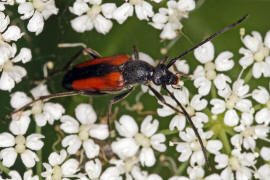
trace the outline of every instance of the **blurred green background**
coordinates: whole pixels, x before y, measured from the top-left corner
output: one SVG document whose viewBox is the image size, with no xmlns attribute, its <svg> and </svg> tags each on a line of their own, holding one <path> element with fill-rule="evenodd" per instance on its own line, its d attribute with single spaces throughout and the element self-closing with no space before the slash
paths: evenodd
<svg viewBox="0 0 270 180">
<path fill-rule="evenodd" d="M 30 96 L 30 91 L 34 86 L 30 81 L 40 79 L 43 74 L 42 70 L 44 62 L 51 61 L 55 62 L 55 69 L 61 69 L 64 65 L 80 48 L 58 48 L 57 43 L 68 43 L 83 42 L 88 46 L 98 51 L 102 56 L 109 56 L 124 53 L 132 54 L 132 45 L 137 45 L 140 51 L 144 52 L 156 59 L 163 57 L 160 53 L 160 49 L 168 45 L 171 41 L 161 41 L 159 36 L 160 31 L 153 28 L 144 21 L 140 21 L 134 16 L 128 19 L 124 24 L 120 25 L 115 22 L 112 29 L 108 34 L 104 35 L 98 33 L 94 30 L 90 32 L 80 33 L 75 32 L 70 26 L 70 22 L 75 16 L 69 12 L 68 7 L 72 5 L 74 1 L 68 0 L 56 0 L 56 5 L 59 9 L 59 14 L 56 16 L 52 16 L 45 22 L 45 26 L 43 31 L 38 37 L 26 30 L 27 21 L 20 20 L 17 11 L 17 7 L 8 7 L 6 11 L 11 17 L 12 24 L 16 24 L 26 33 L 23 37 L 17 44 L 19 49 L 23 47 L 31 48 L 33 56 L 32 61 L 22 66 L 26 67 L 28 74 L 11 92 L 22 91 L 27 92 Z M 234 52 L 234 59 L 236 63 L 241 56 L 237 52 L 242 45 L 239 34 L 239 27 L 245 27 L 247 33 L 256 30 L 262 33 L 263 37 L 270 28 L 270 0 L 199 0 L 197 8 L 189 14 L 189 18 L 182 21 L 184 26 L 182 30 L 191 40 L 194 44 L 200 41 L 207 36 L 217 31 L 239 19 L 245 14 L 249 14 L 248 19 L 240 25 L 233 29 L 217 37 L 212 41 L 215 46 L 215 55 L 224 50 L 228 50 Z M 8 126 L 9 120 L 4 118 L 4 115 L 12 111 L 10 104 L 10 92 L 0 91 L 0 105 L 1 109 L 0 113 L 1 121 L 0 132 L 8 131 Z M 89 98 L 80 96 L 69 97 L 53 100 L 64 105 L 68 114 L 74 115 L 74 109 L 80 102 L 89 102 Z M 99 118 L 106 116 L 107 105 L 112 96 L 95 97 L 90 99 L 97 113 Z M 174 57 L 193 46 L 186 38 L 182 36 L 168 52 L 167 56 Z M 140 99 L 144 106 L 144 110 L 148 110 L 156 112 L 156 108 L 160 106 L 154 98 L 146 94 Z M 61 82 L 62 74 L 49 80 L 47 84 L 51 93 L 62 92 L 65 90 L 61 87 Z M 51 146 L 55 139 L 55 135 L 50 130 L 55 127 L 47 125 L 42 131 L 46 136 L 45 142 L 48 149 L 51 149 Z M 122 104 L 119 103 L 113 107 L 119 107 L 117 118 L 124 114 L 129 114 L 142 120 L 146 115 L 126 110 Z M 185 57 L 191 67 L 191 73 L 198 63 L 194 58 L 192 53 Z M 138 86 L 135 91 L 126 99 L 131 105 L 135 104 L 135 97 L 142 90 Z M 163 118 L 155 116 L 160 122 L 162 128 L 167 128 L 170 117 L 168 118 Z M 237 66 L 234 71 L 230 71 L 231 78 L 236 78 L 241 67 Z M 86 56 L 81 56 L 77 62 L 81 62 L 90 59 Z M 158 3 L 155 7 L 155 12 L 158 11 Z M 123 1 L 117 1 L 117 5 L 122 4 Z M 47 153 L 45 152 L 43 157 L 47 159 Z M 167 1 L 162 1 L 163 6 Z M 261 78 L 264 84 L 265 79 Z M 195 89 L 191 90 L 195 93 Z M 175 157 L 179 156 L 176 153 Z"/>
</svg>

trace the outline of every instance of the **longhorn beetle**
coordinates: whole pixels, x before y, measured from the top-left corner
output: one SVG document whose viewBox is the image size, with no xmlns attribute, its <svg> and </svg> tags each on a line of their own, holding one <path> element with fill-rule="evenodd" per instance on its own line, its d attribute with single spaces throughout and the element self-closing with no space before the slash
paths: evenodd
<svg viewBox="0 0 270 180">
<path fill-rule="evenodd" d="M 209 41 L 218 35 L 234 27 L 246 19 L 248 15 L 246 15 L 234 23 L 213 34 L 193 47 L 176 57 L 171 59 L 168 57 L 164 57 L 156 67 L 153 66 L 143 61 L 139 60 L 138 52 L 135 46 L 133 49 L 135 58 L 133 59 L 127 54 L 105 57 L 101 57 L 96 51 L 89 48 L 83 48 L 72 58 L 62 70 L 58 71 L 51 75 L 61 72 L 66 72 L 66 73 L 63 79 L 63 87 L 69 91 L 65 92 L 59 93 L 39 97 L 41 98 L 36 99 L 20 108 L 12 112 L 7 116 L 9 117 L 13 114 L 24 110 L 25 108 L 38 101 L 42 101 L 54 98 L 68 96 L 79 95 L 86 95 L 86 96 L 110 94 L 123 92 L 110 100 L 107 113 L 107 123 L 110 130 L 110 117 L 112 105 L 126 97 L 134 90 L 137 84 L 142 84 L 147 85 L 157 98 L 157 99 L 177 112 L 184 115 L 188 120 L 194 131 L 197 137 L 203 152 L 206 164 L 210 168 L 209 162 L 207 158 L 206 151 L 201 138 L 188 113 L 182 105 L 171 92 L 167 89 L 166 85 L 176 85 L 181 77 L 175 74 L 174 74 L 168 70 L 176 61 L 200 46 Z M 151 82 L 162 87 L 177 104 L 180 107 L 181 111 L 177 108 L 167 103 L 162 95 L 151 86 Z M 70 67 L 74 61 L 82 52 L 88 53 L 93 59 L 77 65 L 72 68 Z M 169 61 L 167 65 L 165 63 Z"/>
</svg>

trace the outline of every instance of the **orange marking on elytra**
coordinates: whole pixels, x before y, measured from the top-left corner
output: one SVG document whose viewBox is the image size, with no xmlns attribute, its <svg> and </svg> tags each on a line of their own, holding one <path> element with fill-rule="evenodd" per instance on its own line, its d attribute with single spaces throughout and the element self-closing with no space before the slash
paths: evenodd
<svg viewBox="0 0 270 180">
<path fill-rule="evenodd" d="M 77 65 L 76 67 L 79 68 L 85 67 L 97 64 L 99 64 L 103 63 L 118 66 L 116 65 L 121 65 L 128 61 L 130 58 L 130 56 L 126 54 L 124 54 L 120 55 L 112 56 L 108 57 L 104 57 L 91 60 L 88 61 Z"/>
<path fill-rule="evenodd" d="M 98 77 L 94 77 L 82 79 L 77 80 L 73 81 L 72 85 L 73 89 L 78 90 L 98 91 L 118 91 L 124 88 L 124 81 L 123 77 L 120 72 L 112 72 L 110 73 L 109 73 L 104 76 Z"/>
</svg>

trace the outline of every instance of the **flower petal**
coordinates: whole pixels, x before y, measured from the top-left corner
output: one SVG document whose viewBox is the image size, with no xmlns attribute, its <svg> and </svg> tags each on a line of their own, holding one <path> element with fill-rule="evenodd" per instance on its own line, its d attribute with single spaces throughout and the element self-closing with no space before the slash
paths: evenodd
<svg viewBox="0 0 270 180">
<path fill-rule="evenodd" d="M 114 153 L 116 153 L 121 159 L 125 159 L 126 158 L 131 157 L 136 154 L 137 150 L 138 152 L 139 147 L 136 143 L 134 139 L 130 138 L 124 138 L 113 142 L 111 146 Z"/>
<path fill-rule="evenodd" d="M 139 156 L 140 161 L 142 166 L 145 166 L 150 167 L 154 165 L 156 161 L 156 158 L 155 158 L 153 150 L 150 148 L 142 148 L 142 149 Z"/>
<path fill-rule="evenodd" d="M 132 119 L 134 118 L 128 115 L 124 115 L 120 117 L 119 122 L 117 120 L 115 123 L 116 128 L 119 134 L 124 137 L 133 137 L 137 132 L 138 134 L 138 126 L 134 119 Z"/>
<path fill-rule="evenodd" d="M 33 16 L 29 21 L 28 26 L 27 24 L 27 29 L 31 32 L 35 32 L 35 35 L 39 35 L 43 30 L 44 24 L 44 20 L 41 14 L 37 11 L 36 10 Z"/>
<path fill-rule="evenodd" d="M 99 15 L 101 14 L 97 15 L 93 22 L 94 26 L 97 31 L 98 32 L 103 34 L 107 34 L 111 29 L 113 25 L 112 21 L 109 20 L 105 18 L 101 15 Z"/>
<path fill-rule="evenodd" d="M 11 167 L 14 164 L 17 157 L 17 152 L 15 152 L 14 148 L 6 148 L 0 151 L 0 159 L 2 159 L 2 164 L 7 167 Z"/>
<path fill-rule="evenodd" d="M 141 132 L 148 137 L 152 136 L 157 130 L 159 125 L 159 124 L 158 120 L 154 119 L 153 121 L 153 117 L 151 115 L 147 115 L 149 116 L 146 116 L 141 125 Z"/>
<path fill-rule="evenodd" d="M 75 159 L 68 159 L 61 167 L 63 175 L 66 176 L 70 176 L 76 173 L 79 169 L 78 170 L 79 164 L 79 162 Z"/>
<path fill-rule="evenodd" d="M 239 122 L 239 117 L 237 113 L 234 109 L 230 109 L 232 110 L 229 110 L 225 113 L 224 122 L 226 125 L 231 126 L 236 126 Z"/>
<path fill-rule="evenodd" d="M 41 149 L 42 148 L 44 144 L 43 141 L 39 140 L 42 138 L 44 138 L 46 137 L 40 134 L 32 134 L 30 135 L 26 138 L 26 145 L 29 149 L 36 150 L 36 151 Z"/>
<path fill-rule="evenodd" d="M 88 15 L 84 15 L 80 16 L 72 20 L 71 21 L 71 25 L 74 30 L 78 32 L 82 32 L 81 33 L 83 32 L 92 30 L 94 26 L 91 20 Z"/>
<path fill-rule="evenodd" d="M 60 152 L 60 154 L 59 154 L 55 152 L 53 152 L 50 154 L 48 159 L 50 164 L 53 166 L 59 165 L 63 163 L 63 162 L 66 158 L 67 157 L 67 153 L 66 151 L 62 149 Z"/>
<path fill-rule="evenodd" d="M 194 55 L 197 60 L 201 63 L 204 64 L 213 60 L 214 58 L 214 47 L 213 45 L 210 41 L 206 43 L 194 50 Z"/>
<path fill-rule="evenodd" d="M 60 126 L 61 129 L 65 132 L 70 134 L 73 133 L 77 133 L 79 130 L 79 123 L 72 117 L 68 115 L 63 115 L 65 116 L 62 116 L 60 120 L 63 123 Z"/>
<path fill-rule="evenodd" d="M 123 24 L 129 16 L 132 16 L 133 12 L 133 6 L 128 3 L 123 3 L 121 6 L 116 9 L 113 13 L 113 17 L 119 24 Z"/>
<path fill-rule="evenodd" d="M 32 58 L 31 50 L 27 48 L 23 48 L 19 51 L 21 52 L 11 61 L 14 62 L 20 62 L 20 61 L 24 63 L 25 63 L 29 62 Z"/>
<path fill-rule="evenodd" d="M 0 134 L 0 147 L 7 147 L 14 146 L 15 144 L 15 139 L 13 135 L 9 133 L 5 132 L 4 132 Z"/>
<path fill-rule="evenodd" d="M 23 115 L 22 113 L 20 120 L 12 120 L 9 126 L 10 131 L 15 135 L 24 135 L 26 132 L 29 126 L 30 122 L 30 120 L 29 115 L 24 113 Z"/>
<path fill-rule="evenodd" d="M 232 53 L 228 51 L 223 51 L 225 52 L 220 53 L 215 60 L 216 68 L 217 71 L 227 71 L 233 68 L 234 64 L 234 60 L 230 58 L 234 57 L 233 56 L 233 53 Z"/>
<path fill-rule="evenodd" d="M 109 130 L 107 125 L 105 124 L 94 124 L 90 129 L 89 131 L 89 135 L 92 137 L 100 140 L 104 140 L 109 137 Z"/>
<path fill-rule="evenodd" d="M 21 33 L 21 31 L 19 27 L 14 25 L 10 26 L 9 26 L 7 30 L 2 35 L 5 40 L 5 41 L 9 42 L 12 41 L 16 41 L 22 37 L 24 33 Z"/>
<path fill-rule="evenodd" d="M 76 107 L 75 112 L 75 114 L 77 118 L 81 123 L 82 124 L 90 124 L 94 123 L 97 119 L 97 117 L 96 113 L 93 108 L 90 104 L 80 104 Z"/>
<path fill-rule="evenodd" d="M 100 149 L 99 145 L 95 144 L 93 140 L 91 139 L 89 139 L 83 142 L 83 147 L 85 151 L 86 155 L 89 159 L 91 159 L 95 157 L 99 154 Z"/>
<path fill-rule="evenodd" d="M 27 168 L 31 168 L 35 166 L 36 161 L 39 161 L 39 159 L 37 155 L 35 155 L 37 154 L 27 149 L 26 151 L 21 154 L 21 157 L 22 161 Z"/>
<path fill-rule="evenodd" d="M 166 146 L 164 143 L 165 143 L 166 139 L 165 135 L 160 133 L 158 134 L 156 134 L 151 137 L 151 144 L 154 149 L 160 152 L 165 152 L 167 147 Z"/>
<path fill-rule="evenodd" d="M 68 147 L 67 150 L 69 154 L 74 154 L 78 151 L 81 146 L 82 143 L 81 142 L 78 136 L 76 135 L 68 135 L 70 136 L 66 136 L 62 141 L 62 146 L 64 147 Z"/>
<path fill-rule="evenodd" d="M 100 175 L 102 170 L 102 166 L 100 160 L 98 159 L 93 159 L 95 160 L 88 161 L 85 165 L 85 170 L 87 174 L 90 179 L 98 179 Z"/>
<path fill-rule="evenodd" d="M 11 105 L 14 109 L 18 109 L 22 107 L 28 103 L 29 103 L 33 100 L 31 98 L 27 96 L 24 92 L 16 91 L 18 92 L 16 92 L 12 94 L 11 95 L 11 99 L 10 103 Z"/>
</svg>

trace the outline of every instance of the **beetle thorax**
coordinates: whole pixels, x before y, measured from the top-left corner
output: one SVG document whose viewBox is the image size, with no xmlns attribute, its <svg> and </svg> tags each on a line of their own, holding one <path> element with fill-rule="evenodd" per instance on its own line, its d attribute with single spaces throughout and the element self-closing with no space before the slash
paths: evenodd
<svg viewBox="0 0 270 180">
<path fill-rule="evenodd" d="M 177 83 L 177 79 L 178 79 L 176 75 L 175 75 L 167 69 L 167 68 L 164 64 L 160 64 L 156 67 L 155 67 L 153 72 L 152 79 L 153 83 L 157 85 L 166 85 L 175 84 Z"/>
</svg>

